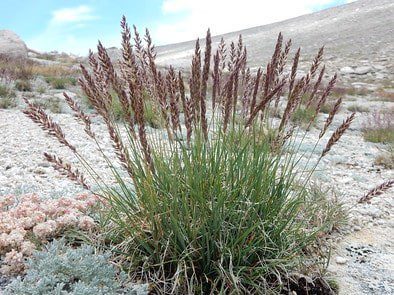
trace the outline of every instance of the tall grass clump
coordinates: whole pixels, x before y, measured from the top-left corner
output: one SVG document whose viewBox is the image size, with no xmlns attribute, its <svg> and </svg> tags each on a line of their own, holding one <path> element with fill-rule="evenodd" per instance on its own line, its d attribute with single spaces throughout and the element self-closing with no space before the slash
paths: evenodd
<svg viewBox="0 0 394 295">
<path fill-rule="evenodd" d="M 265 67 L 253 72 L 247 67 L 247 52 L 240 37 L 237 44 L 233 43 L 227 48 L 222 39 L 216 50 L 212 47 L 211 36 L 208 30 L 203 53 L 197 40 L 189 76 L 172 68 L 164 70 L 157 68 L 155 61 L 156 54 L 148 30 L 145 35 L 144 42 L 135 28 L 133 37 L 124 17 L 121 22 L 123 58 L 118 66 L 111 61 L 103 44 L 98 44 L 98 59 L 92 52 L 89 57 L 90 70 L 81 65 L 82 77 L 79 82 L 85 95 L 106 126 L 114 149 L 113 158 L 102 152 L 102 156 L 112 170 L 116 183 L 115 187 L 106 182 L 67 137 L 61 127 L 39 107 L 26 100 L 27 108 L 24 113 L 75 154 L 88 172 L 89 178 L 57 155 L 44 154 L 47 160 L 70 179 L 89 189 L 93 180 L 101 188 L 94 192 L 105 200 L 108 205 L 103 213 L 102 228 L 103 244 L 122 255 L 134 279 L 151 282 L 156 292 L 185 294 L 246 293 L 264 294 L 275 291 L 288 290 L 292 272 L 317 265 L 308 258 L 309 248 L 321 233 L 332 229 L 332 223 L 315 223 L 318 208 L 308 196 L 311 174 L 321 158 L 325 156 L 348 128 L 354 118 L 353 113 L 330 135 L 323 149 L 319 150 L 319 142 L 326 134 L 341 103 L 340 98 L 330 111 L 316 142 L 316 146 L 310 154 L 297 153 L 309 128 L 300 129 L 294 124 L 293 116 L 301 104 L 301 97 L 307 95 L 306 107 L 314 106 L 311 121 L 316 117 L 335 84 L 335 76 L 323 87 L 322 48 L 318 53 L 305 77 L 296 79 L 300 50 L 295 51 L 290 76 L 283 73 L 290 51 L 291 41 L 284 43 L 280 33 L 271 61 Z M 65 94 L 66 101 L 83 125 L 88 137 L 96 143 L 99 151 L 103 151 L 102 144 L 92 125 L 89 115 L 84 113 L 76 102 Z M 157 111 L 163 128 L 150 130 L 146 115 L 149 107 Z M 113 91 L 117 96 L 123 111 L 123 120 L 119 121 L 113 111 Z M 276 118 L 268 117 L 275 110 Z M 318 154 L 314 163 L 312 153 Z M 115 158 L 122 167 L 117 168 Z"/>
</svg>

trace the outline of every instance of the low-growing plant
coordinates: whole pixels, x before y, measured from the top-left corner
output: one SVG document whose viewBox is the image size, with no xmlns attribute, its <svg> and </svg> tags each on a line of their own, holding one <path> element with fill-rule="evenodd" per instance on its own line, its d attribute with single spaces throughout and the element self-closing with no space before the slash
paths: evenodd
<svg viewBox="0 0 394 295">
<path fill-rule="evenodd" d="M 4 97 L 0 97 L 0 109 L 7 109 L 16 107 L 17 105 L 15 98 L 15 97 L 6 96 Z"/>
<path fill-rule="evenodd" d="M 45 86 L 41 86 L 37 88 L 37 92 L 41 94 L 44 94 L 47 90 Z"/>
<path fill-rule="evenodd" d="M 328 100 L 327 102 L 323 104 L 320 110 L 320 112 L 325 114 L 329 114 L 334 107 L 336 103 L 336 101 L 334 100 Z"/>
<path fill-rule="evenodd" d="M 75 154 L 102 189 L 96 192 L 107 202 L 102 219 L 104 242 L 129 261 L 129 271 L 134 279 L 152 282 L 154 291 L 160 293 L 202 294 L 221 293 L 252 293 L 263 294 L 281 290 L 290 272 L 298 270 L 306 261 L 316 267 L 307 250 L 321 235 L 332 229 L 331 213 L 324 214 L 323 222 L 316 225 L 315 204 L 309 197 L 309 181 L 316 165 L 331 149 L 349 127 L 354 118 L 353 113 L 332 133 L 322 151 L 317 150 L 318 143 L 327 132 L 342 101 L 338 99 L 321 128 L 315 147 L 308 155 L 299 150 L 306 131 L 293 125 L 295 113 L 302 105 L 301 96 L 308 92 L 306 107 L 314 107 L 313 118 L 317 116 L 335 84 L 336 76 L 319 92 L 325 69 L 320 67 L 324 49 L 320 49 L 306 75 L 296 79 L 300 50 L 294 56 L 290 76 L 283 73 L 291 46 L 291 40 L 283 44 L 283 36 L 279 34 L 274 53 L 266 69 L 259 68 L 255 75 L 247 67 L 247 55 L 240 36 L 237 44 L 231 43 L 226 59 L 226 47 L 223 40 L 214 55 L 211 68 L 211 35 L 208 31 L 203 55 L 197 40 L 188 87 L 182 72 L 176 72 L 173 67 L 161 71 L 156 65 L 154 48 L 148 30 L 145 37 L 145 46 L 135 29 L 133 47 L 129 25 L 122 18 L 122 48 L 123 58 L 117 70 L 103 45 L 98 44 L 98 59 L 92 52 L 89 56 L 90 72 L 81 64 L 82 76 L 80 84 L 86 96 L 107 127 L 117 159 L 122 166 L 121 171 L 103 151 L 99 139 L 93 131 L 90 117 L 82 111 L 78 104 L 65 93 L 65 99 L 79 120 L 84 123 L 86 134 L 93 140 L 112 169 L 116 182 L 116 187 L 107 184 L 94 170 L 94 163 L 88 163 L 80 152 L 66 137 L 60 126 L 39 107 L 26 100 L 27 108 L 24 113 Z M 89 180 L 59 157 L 48 155 L 47 159 L 57 168 L 67 166 L 67 176 L 86 188 L 90 188 Z M 147 133 L 146 101 L 159 110 L 164 129 Z M 116 93 L 124 114 L 124 120 L 117 121 L 113 112 L 111 90 Z M 277 119 L 268 117 L 270 107 L 277 109 Z M 319 155 L 316 163 L 309 163 L 317 151 Z M 207 96 L 208 84 L 212 90 L 210 102 Z M 308 163 L 307 167 L 298 163 L 305 157 Z M 180 107 L 184 116 L 182 121 Z"/>
<path fill-rule="evenodd" d="M 37 58 L 40 59 L 48 60 L 50 61 L 54 61 L 56 59 L 56 55 L 49 53 L 39 53 L 38 55 L 37 53 Z"/>
<path fill-rule="evenodd" d="M 16 95 L 14 91 L 7 85 L 0 84 L 0 109 L 5 109 L 12 108 L 16 106 L 16 102 L 15 97 Z"/>
<path fill-rule="evenodd" d="M 65 240 L 55 240 L 46 246 L 44 251 L 35 251 L 33 255 L 28 261 L 28 269 L 25 276 L 16 278 L 6 287 L 5 294 L 12 295 L 41 295 L 64 294 L 82 294 L 86 295 L 91 294 L 113 295 L 120 294 L 147 294 L 149 290 L 147 285 L 135 286 L 126 286 L 127 276 L 125 273 L 117 271 L 115 267 L 109 263 L 110 253 L 98 253 L 93 247 L 85 245 L 75 248 L 66 245 Z"/>
<path fill-rule="evenodd" d="M 77 228 L 81 230 L 90 230 L 96 226 L 95 222 L 89 215 L 99 204 L 98 199 L 94 196 L 84 194 L 73 198 L 62 197 L 56 200 L 41 199 L 35 195 L 29 195 L 18 198 L 14 196 L 2 196 L 0 203 L 0 251 L 1 265 L 0 272 L 4 275 L 12 275 L 20 273 L 25 270 L 25 258 L 30 256 L 34 249 L 61 235 L 68 229 Z M 67 171 L 68 168 L 65 164 L 64 167 L 57 167 L 62 171 Z"/>
<path fill-rule="evenodd" d="M 15 83 L 15 88 L 19 91 L 25 92 L 33 90 L 31 84 L 29 80 L 17 80 Z"/>
<path fill-rule="evenodd" d="M 363 134 L 365 140 L 375 143 L 379 143 L 394 144 L 394 113 L 392 109 L 388 111 L 376 111 L 371 114 L 365 122 L 362 130 Z"/>
<path fill-rule="evenodd" d="M 23 58 L 18 58 L 6 56 L 0 54 L 0 78 L 5 78 L 9 80 L 28 80 L 32 78 L 33 74 L 32 70 L 33 62 L 27 59 Z"/>
<path fill-rule="evenodd" d="M 70 76 L 76 74 L 76 72 L 72 70 L 69 66 L 59 65 L 50 65 L 34 64 L 31 69 L 34 76 L 42 76 L 46 78 L 57 77 L 63 77 Z"/>
<path fill-rule="evenodd" d="M 374 162 L 376 166 L 377 165 L 382 166 L 387 169 L 394 169 L 394 145 L 392 144 L 387 151 L 385 151 L 381 153 L 376 157 Z"/>
<path fill-rule="evenodd" d="M 53 113 L 60 113 L 62 112 L 62 108 L 60 100 L 57 98 L 53 98 L 51 99 L 47 99 L 44 104 L 45 108 L 49 110 Z"/>
<path fill-rule="evenodd" d="M 373 91 L 368 89 L 364 87 L 350 87 L 338 86 L 333 89 L 333 96 L 339 97 L 350 96 L 365 96 L 372 93 Z"/>
<path fill-rule="evenodd" d="M 301 107 L 294 111 L 294 113 L 292 117 L 292 121 L 297 124 L 305 126 L 310 125 L 308 124 L 313 123 L 316 118 L 315 113 L 315 109 L 311 108 Z"/>
<path fill-rule="evenodd" d="M 13 97 L 15 96 L 15 92 L 7 85 L 0 84 L 0 97 L 4 98 L 9 97 Z"/>
<path fill-rule="evenodd" d="M 389 89 L 382 88 L 384 89 L 380 89 L 376 92 L 376 96 L 375 100 L 389 102 L 394 102 L 394 92 L 393 88 Z"/>
<path fill-rule="evenodd" d="M 65 89 L 67 85 L 76 85 L 76 79 L 73 77 L 46 77 L 46 82 L 50 84 L 54 89 Z"/>
<path fill-rule="evenodd" d="M 358 104 L 353 104 L 349 106 L 348 105 L 347 109 L 352 112 L 369 112 L 369 108 L 367 106 L 363 106 Z"/>
</svg>

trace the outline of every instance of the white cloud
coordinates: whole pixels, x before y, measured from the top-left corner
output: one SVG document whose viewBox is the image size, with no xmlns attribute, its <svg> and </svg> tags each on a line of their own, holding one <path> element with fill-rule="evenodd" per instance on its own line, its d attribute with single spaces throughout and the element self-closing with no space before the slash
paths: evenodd
<svg viewBox="0 0 394 295">
<path fill-rule="evenodd" d="M 59 9 L 52 12 L 52 17 L 49 21 L 44 31 L 27 41 L 28 46 L 35 50 L 44 51 L 49 51 L 56 50 L 61 52 L 74 53 L 85 55 L 88 53 L 89 48 L 94 48 L 97 41 L 97 36 L 92 36 L 92 38 L 84 38 L 78 37 L 80 30 L 85 28 L 89 23 L 89 22 L 98 18 L 91 7 L 86 5 L 81 5 L 81 6 Z"/>
<path fill-rule="evenodd" d="M 85 21 L 94 19 L 97 17 L 92 14 L 92 10 L 89 6 L 85 5 L 81 5 L 81 6 L 70 8 L 65 8 L 53 11 L 52 14 L 52 18 L 51 22 L 56 24 L 67 23 L 73 23 Z"/>
<path fill-rule="evenodd" d="M 325 5 L 333 2 L 333 0 L 227 0 L 164 0 L 162 6 L 162 11 L 164 15 L 169 16 L 174 15 L 176 20 L 159 24 L 153 32 L 156 41 L 160 43 L 169 43 L 189 40 L 200 36 L 204 36 L 207 28 L 210 27 L 213 34 L 220 34 L 266 24 L 287 19 L 312 12 L 314 7 L 321 5 Z"/>
</svg>

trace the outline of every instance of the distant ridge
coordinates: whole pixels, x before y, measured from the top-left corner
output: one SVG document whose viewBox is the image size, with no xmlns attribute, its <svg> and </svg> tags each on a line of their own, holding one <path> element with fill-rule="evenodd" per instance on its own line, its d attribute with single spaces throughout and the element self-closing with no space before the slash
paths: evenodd
<svg viewBox="0 0 394 295">
<path fill-rule="evenodd" d="M 220 35 L 213 37 L 214 49 L 223 36 L 227 44 L 238 39 L 238 34 L 242 34 L 243 40 L 248 50 L 248 57 L 251 67 L 264 65 L 271 55 L 278 33 L 282 32 L 285 39 L 291 38 L 293 42 L 293 49 L 301 46 L 304 57 L 315 53 L 321 45 L 325 45 L 326 59 L 335 59 L 339 62 L 343 59 L 374 60 L 381 58 L 391 58 L 394 54 L 394 0 L 360 0 L 355 2 L 286 20 L 279 22 Z M 195 41 L 189 41 L 180 43 L 156 47 L 158 51 L 157 61 L 164 66 L 170 64 L 179 67 L 189 67 Z M 214 28 L 210 29 L 214 34 Z"/>
</svg>

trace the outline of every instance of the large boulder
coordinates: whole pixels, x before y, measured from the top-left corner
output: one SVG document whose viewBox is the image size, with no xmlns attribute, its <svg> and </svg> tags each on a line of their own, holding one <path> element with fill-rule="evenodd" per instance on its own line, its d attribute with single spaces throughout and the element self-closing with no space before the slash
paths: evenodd
<svg viewBox="0 0 394 295">
<path fill-rule="evenodd" d="M 27 58 L 28 54 L 28 49 L 26 45 L 20 37 L 12 31 L 8 30 L 0 30 L 0 55 L 4 55 L 9 57 L 18 58 Z"/>
</svg>

